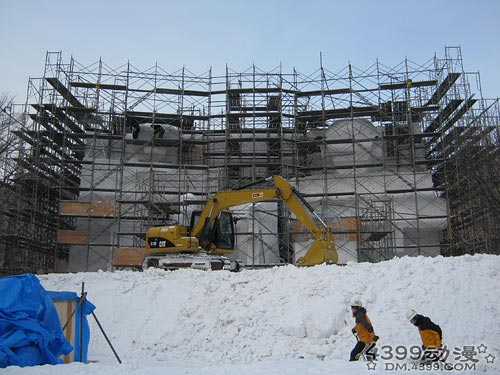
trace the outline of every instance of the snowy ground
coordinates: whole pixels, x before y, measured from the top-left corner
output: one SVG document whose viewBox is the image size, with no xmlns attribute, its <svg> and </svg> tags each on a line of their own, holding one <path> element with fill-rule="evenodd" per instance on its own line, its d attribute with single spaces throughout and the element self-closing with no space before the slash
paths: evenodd
<svg viewBox="0 0 500 375">
<path fill-rule="evenodd" d="M 345 266 L 320 266 L 301 269 L 291 266 L 262 270 L 245 270 L 237 274 L 223 271 L 206 272 L 193 270 L 132 272 L 60 274 L 40 276 L 41 284 L 48 290 L 80 292 L 83 281 L 90 301 L 98 307 L 94 311 L 123 362 L 120 366 L 91 316 L 91 340 L 88 359 L 98 362 L 86 365 L 78 364 L 25 368 L 9 367 L 0 373 L 53 375 L 66 374 L 99 375 L 150 374 L 239 374 L 339 374 L 460 373 L 500 373 L 500 298 L 500 257 L 491 255 L 477 255 L 454 258 L 404 258 L 376 264 L 349 264 Z M 453 369 L 429 372 L 418 369 L 410 357 L 409 350 L 415 350 L 421 345 L 417 329 L 405 319 L 405 311 L 412 308 L 429 317 L 442 327 L 445 345 L 450 349 L 448 360 Z M 348 363 L 347 358 L 356 341 L 351 333 L 353 323 L 349 308 L 349 301 L 354 294 L 362 296 L 367 305 L 368 314 L 380 339 L 378 345 L 385 359 L 379 359 L 371 370 L 366 362 Z"/>
</svg>

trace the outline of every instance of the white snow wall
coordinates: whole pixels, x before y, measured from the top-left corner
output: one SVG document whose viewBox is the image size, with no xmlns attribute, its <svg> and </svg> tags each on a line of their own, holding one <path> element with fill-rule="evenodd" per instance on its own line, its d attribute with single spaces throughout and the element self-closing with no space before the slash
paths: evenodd
<svg viewBox="0 0 500 375">
<path fill-rule="evenodd" d="M 309 198 L 310 202 L 320 215 L 325 218 L 355 217 L 363 214 L 363 206 L 378 200 L 391 201 L 395 225 L 391 228 L 397 250 L 395 256 L 424 254 L 434 256 L 439 254 L 439 232 L 446 227 L 446 202 L 433 193 L 431 175 L 421 168 L 415 172 L 407 168 L 395 170 L 391 164 L 385 168 L 332 169 L 326 177 L 321 174 L 317 174 L 298 179 L 296 186 L 303 193 L 330 196 L 325 200 L 321 198 Z M 86 159 L 93 161 L 94 165 L 84 165 L 81 182 L 82 193 L 80 199 L 114 201 L 118 198 L 131 201 L 147 199 L 152 180 L 164 174 L 164 190 L 188 191 L 192 186 L 183 186 L 181 181 L 194 181 L 201 185 L 206 177 L 204 170 L 184 170 L 188 176 L 180 176 L 177 168 L 168 169 L 169 165 L 175 166 L 177 162 L 178 148 L 173 146 L 153 147 L 143 144 L 153 136 L 151 127 L 142 124 L 137 144 L 127 144 L 124 159 L 128 162 L 150 162 L 161 163 L 165 166 L 150 173 L 150 168 L 124 167 L 122 177 L 118 167 L 121 155 L 119 143 L 88 139 Z M 340 166 L 353 164 L 353 156 L 359 164 L 379 163 L 383 156 L 383 144 L 377 140 L 382 130 L 365 120 L 356 120 L 353 124 L 345 121 L 335 122 L 326 132 L 327 139 L 348 139 L 354 129 L 357 140 L 365 141 L 353 149 L 349 144 L 331 144 L 320 154 L 312 154 L 314 164 Z M 121 220 L 119 227 L 117 220 L 105 219 L 93 219 L 90 227 L 86 218 L 77 219 L 77 229 L 88 232 L 92 246 L 76 245 L 71 248 L 68 271 L 111 269 L 112 257 L 110 243 L 117 242 L 117 233 L 129 233 L 146 231 L 139 221 Z M 239 210 L 243 219 L 236 226 L 241 233 L 252 233 L 239 237 L 237 258 L 242 259 L 248 264 L 274 263 L 278 261 L 277 239 L 272 235 L 277 225 L 269 215 L 261 214 L 257 221 L 250 221 L 248 213 L 255 208 Z M 340 263 L 357 260 L 357 243 L 340 235 L 337 240 Z M 134 247 L 134 237 L 120 235 L 120 247 Z M 178 139 L 176 128 L 166 127 L 164 139 Z M 307 244 L 296 244 L 296 258 L 301 257 L 308 247 Z M 418 187 L 418 193 L 390 193 L 409 189 L 409 183 Z M 119 186 L 123 187 L 121 196 L 112 192 L 102 192 L 102 188 L 113 192 Z M 165 195 L 157 199 L 177 201 L 178 197 Z M 188 224 L 184 220 L 188 215 L 179 217 L 181 223 Z M 360 198 L 347 198 L 354 193 Z M 272 212 L 275 206 L 266 206 Z M 423 247 L 416 250 L 417 243 Z M 311 133 L 310 137 L 314 138 L 316 134 Z"/>
</svg>

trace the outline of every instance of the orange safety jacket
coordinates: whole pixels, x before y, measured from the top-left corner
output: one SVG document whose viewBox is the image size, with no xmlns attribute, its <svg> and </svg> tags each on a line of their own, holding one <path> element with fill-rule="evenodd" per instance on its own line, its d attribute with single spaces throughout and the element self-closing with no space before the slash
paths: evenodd
<svg viewBox="0 0 500 375">
<path fill-rule="evenodd" d="M 374 342 L 375 333 L 373 327 L 369 318 L 366 314 L 366 310 L 364 308 L 360 308 L 354 313 L 355 321 L 355 325 L 354 329 L 356 333 L 359 340 L 365 343 L 370 344 Z"/>
<path fill-rule="evenodd" d="M 442 332 L 439 326 L 434 323 L 427 317 L 421 315 L 417 315 L 415 324 L 418 328 L 422 340 L 422 344 L 424 348 L 433 347 L 440 347 L 442 344 Z"/>
</svg>

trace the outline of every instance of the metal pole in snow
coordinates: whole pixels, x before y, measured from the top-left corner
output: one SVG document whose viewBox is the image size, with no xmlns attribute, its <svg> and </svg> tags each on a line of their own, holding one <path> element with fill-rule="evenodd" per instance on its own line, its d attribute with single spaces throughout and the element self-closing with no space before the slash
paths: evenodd
<svg viewBox="0 0 500 375">
<path fill-rule="evenodd" d="M 115 356 L 120 364 L 122 363 L 118 355 L 113 346 L 108 338 L 97 317 L 94 312 L 92 312 L 92 316 L 93 316 L 100 329 L 104 336 L 108 344 L 112 350 Z"/>
<path fill-rule="evenodd" d="M 83 329 L 84 309 L 85 303 L 81 303 L 80 306 L 80 327 L 79 348 L 79 354 L 80 362 L 84 363 L 83 358 Z M 84 282 L 82 282 L 82 284 L 81 301 L 84 302 L 86 297 L 86 294 L 84 290 Z"/>
</svg>

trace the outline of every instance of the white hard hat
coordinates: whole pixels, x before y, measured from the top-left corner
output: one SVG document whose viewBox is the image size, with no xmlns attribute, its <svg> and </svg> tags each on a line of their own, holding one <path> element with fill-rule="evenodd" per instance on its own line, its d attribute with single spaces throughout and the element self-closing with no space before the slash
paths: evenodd
<svg viewBox="0 0 500 375">
<path fill-rule="evenodd" d="M 350 306 L 361 307 L 363 307 L 363 303 L 360 297 L 359 296 L 355 296 L 353 297 L 352 297 L 350 302 Z"/>
<path fill-rule="evenodd" d="M 409 310 L 406 315 L 407 319 L 411 321 L 413 319 L 414 319 L 417 314 L 417 312 L 416 311 L 412 309 L 413 310 Z"/>
</svg>

